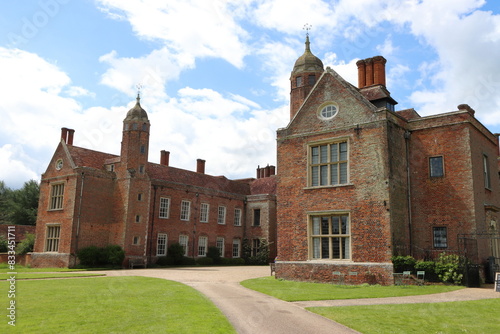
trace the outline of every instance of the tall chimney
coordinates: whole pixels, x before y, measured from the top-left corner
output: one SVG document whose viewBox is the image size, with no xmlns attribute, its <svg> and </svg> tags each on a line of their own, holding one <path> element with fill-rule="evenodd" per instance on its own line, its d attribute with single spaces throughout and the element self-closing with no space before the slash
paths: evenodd
<svg viewBox="0 0 500 334">
<path fill-rule="evenodd" d="M 62 128 L 61 129 L 61 138 L 66 144 L 67 142 L 68 132 L 68 128 L 64 127 Z"/>
<path fill-rule="evenodd" d="M 368 86 L 377 85 L 386 85 L 386 80 L 385 65 L 387 61 L 384 57 L 380 56 L 374 56 L 376 57 L 360 60 L 356 63 L 358 70 L 358 88 L 363 88 Z"/>
<path fill-rule="evenodd" d="M 165 166 L 169 166 L 169 156 L 170 152 L 169 151 L 161 150 L 160 164 Z"/>
<path fill-rule="evenodd" d="M 356 62 L 356 63 L 358 70 L 358 88 L 362 88 L 366 86 L 366 65 L 364 60 L 360 60 Z"/>
<path fill-rule="evenodd" d="M 199 173 L 200 173 L 204 174 L 205 172 L 205 163 L 206 161 L 202 159 L 197 159 L 197 168 L 196 172 Z"/>
<path fill-rule="evenodd" d="M 256 178 L 259 179 L 260 177 L 260 166 L 258 166 L 256 170 Z"/>
<path fill-rule="evenodd" d="M 380 84 L 385 86 L 386 84 L 385 66 L 386 62 L 387 62 L 385 58 L 381 56 L 377 56 L 372 58 L 373 59 L 374 75 L 374 84 Z"/>
<path fill-rule="evenodd" d="M 68 133 L 67 142 L 68 145 L 73 145 L 73 141 L 74 135 L 75 130 L 73 129 L 68 129 Z"/>
</svg>

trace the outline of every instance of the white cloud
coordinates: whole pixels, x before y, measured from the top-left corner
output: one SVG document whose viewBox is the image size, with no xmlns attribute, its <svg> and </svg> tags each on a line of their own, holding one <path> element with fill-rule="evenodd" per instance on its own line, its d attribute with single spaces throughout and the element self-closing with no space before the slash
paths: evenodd
<svg viewBox="0 0 500 334">
<path fill-rule="evenodd" d="M 215 1 L 175 0 L 161 2 L 148 0 L 137 1 L 99 0 L 101 6 L 109 13 L 113 13 L 114 17 L 127 18 L 136 34 L 143 38 L 150 40 L 160 41 L 174 53 L 184 53 L 196 57 L 216 57 L 221 58 L 239 68 L 243 66 L 243 57 L 247 54 L 248 49 L 244 41 L 248 36 L 246 32 L 235 20 L 239 11 L 234 9 L 235 5 L 231 2 L 219 0 Z"/>
<path fill-rule="evenodd" d="M 34 160 L 26 155 L 26 154 L 19 145 L 6 144 L 0 147 L 0 164 L 3 168 L 0 168 L 0 180 L 5 181 L 7 186 L 10 188 L 16 189 L 21 188 L 24 183 L 29 180 L 35 180 L 39 181 L 40 175 L 33 170 L 33 166 L 27 166 L 27 162 L 29 162 L 33 165 Z"/>
</svg>

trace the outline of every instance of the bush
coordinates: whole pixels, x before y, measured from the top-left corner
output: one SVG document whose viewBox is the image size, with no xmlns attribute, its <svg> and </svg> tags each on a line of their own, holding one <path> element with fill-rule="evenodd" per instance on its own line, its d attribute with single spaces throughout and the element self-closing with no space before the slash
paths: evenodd
<svg viewBox="0 0 500 334">
<path fill-rule="evenodd" d="M 222 262 L 221 259 L 221 255 L 218 248 L 213 246 L 209 247 L 208 246 L 207 255 L 206 253 L 207 258 L 211 258 L 212 259 L 214 264 L 219 264 Z"/>
<path fill-rule="evenodd" d="M 221 264 L 226 265 L 245 265 L 245 260 L 242 258 L 221 258 Z"/>
<path fill-rule="evenodd" d="M 442 282 L 447 282 L 457 284 L 461 283 L 464 275 L 460 269 L 460 257 L 454 254 L 446 255 L 445 253 L 441 253 L 438 259 L 435 264 L 435 271 Z"/>
<path fill-rule="evenodd" d="M 80 264 L 87 266 L 93 266 L 97 265 L 101 261 L 102 255 L 101 256 L 102 251 L 102 247 L 101 249 L 95 246 L 89 246 L 78 250 L 77 255 L 78 259 L 80 260 Z"/>
<path fill-rule="evenodd" d="M 6 238 L 2 235 L 0 235 L 0 253 L 3 253 L 8 252 L 8 242 Z"/>
<path fill-rule="evenodd" d="M 123 261 L 125 257 L 125 253 L 121 247 L 117 245 L 109 245 L 103 248 L 91 246 L 80 249 L 77 253 L 77 257 L 79 258 L 81 264 L 85 266 L 108 265 L 120 265 Z"/>
<path fill-rule="evenodd" d="M 164 266 L 173 265 L 173 263 L 172 258 L 168 258 L 167 256 L 161 256 L 157 258 L 156 265 L 160 266 Z"/>
<path fill-rule="evenodd" d="M 415 269 L 416 260 L 411 256 L 394 256 L 393 255 L 392 260 L 394 267 L 394 272 L 412 271 L 412 273 Z"/>
<path fill-rule="evenodd" d="M 24 239 L 17 245 L 16 249 L 16 253 L 20 255 L 22 255 L 33 251 L 34 244 L 35 242 L 35 235 L 33 234 L 27 233 Z"/>
<path fill-rule="evenodd" d="M 123 249 L 120 246 L 116 245 L 109 245 L 104 248 L 104 252 L 105 264 L 117 265 L 121 265 L 123 262 L 125 258 L 125 253 Z"/>
<path fill-rule="evenodd" d="M 214 264 L 214 260 L 212 258 L 208 257 L 201 257 L 196 260 L 196 262 L 197 264 L 205 266 L 209 265 L 213 265 Z"/>
<path fill-rule="evenodd" d="M 416 262 L 415 266 L 415 270 L 420 271 L 425 271 L 425 279 L 428 281 L 436 282 L 440 281 L 435 271 L 435 262 L 433 261 L 422 261 L 420 260 Z"/>
<path fill-rule="evenodd" d="M 174 243 L 169 246 L 167 250 L 167 255 L 168 261 L 174 265 L 182 265 L 184 261 L 184 254 L 185 252 L 183 246 L 178 243 Z"/>
</svg>

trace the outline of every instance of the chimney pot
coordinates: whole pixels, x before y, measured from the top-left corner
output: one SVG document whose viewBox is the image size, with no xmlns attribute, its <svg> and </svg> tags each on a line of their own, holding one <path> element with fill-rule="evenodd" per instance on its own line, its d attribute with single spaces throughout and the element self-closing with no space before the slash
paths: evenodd
<svg viewBox="0 0 500 334">
<path fill-rule="evenodd" d="M 356 62 L 356 63 L 358 70 L 358 88 L 362 88 L 366 86 L 366 64 L 364 60 L 360 60 Z"/>
<path fill-rule="evenodd" d="M 61 129 L 61 138 L 66 144 L 67 142 L 68 132 L 68 128 L 64 127 L 62 128 Z"/>
</svg>

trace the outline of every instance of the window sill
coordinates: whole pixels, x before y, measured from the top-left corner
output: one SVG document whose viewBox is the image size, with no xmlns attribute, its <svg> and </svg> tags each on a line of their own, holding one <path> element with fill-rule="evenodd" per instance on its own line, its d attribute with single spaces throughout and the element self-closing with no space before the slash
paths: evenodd
<svg viewBox="0 0 500 334">
<path fill-rule="evenodd" d="M 354 187 L 354 184 L 352 183 L 349 183 L 345 184 L 330 185 L 322 186 L 309 186 L 302 189 L 308 190 L 312 190 L 330 188 L 339 188 L 350 187 Z"/>
</svg>

